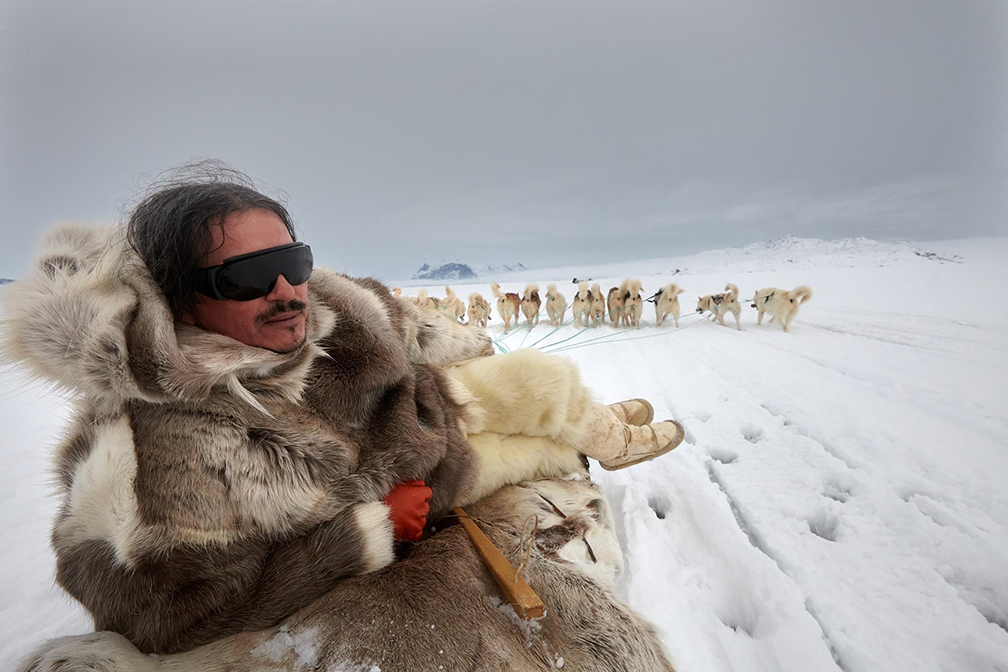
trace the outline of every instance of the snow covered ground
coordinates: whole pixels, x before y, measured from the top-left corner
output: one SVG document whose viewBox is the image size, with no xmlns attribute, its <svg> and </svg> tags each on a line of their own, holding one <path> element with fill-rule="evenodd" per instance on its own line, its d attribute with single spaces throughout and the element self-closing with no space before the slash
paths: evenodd
<svg viewBox="0 0 1008 672">
<path fill-rule="evenodd" d="M 1000 305 L 1008 280 L 1008 239 L 892 244 L 864 240 L 813 241 L 789 238 L 743 248 L 606 266 L 529 271 L 500 278 L 506 290 L 520 291 L 526 281 L 556 282 L 570 300 L 572 277 L 594 277 L 606 290 L 624 276 L 640 277 L 648 294 L 671 280 L 684 287 L 682 328 L 654 327 L 653 307 L 647 304 L 642 328 L 617 336 L 609 326 L 582 333 L 569 325 L 554 333 L 545 320 L 529 334 L 523 327 L 503 336 L 496 310 L 490 328 L 505 348 L 554 346 L 579 363 L 586 380 L 604 402 L 644 395 L 654 403 L 658 417 L 677 417 L 687 426 L 687 440 L 678 450 L 654 462 L 616 473 L 594 470 L 615 510 L 628 567 L 618 587 L 623 598 L 658 624 L 680 672 L 732 670 L 1001 670 L 1008 670 L 1008 317 Z M 4 558 L 0 591 L 0 665 L 6 666 L 42 638 L 88 630 L 84 614 L 52 586 L 53 560 L 46 541 L 55 506 L 48 483 L 47 460 L 65 414 L 60 398 L 9 370 L 0 373 L 0 415 L 4 428 L 4 467 L 0 474 L 0 541 Z M 815 292 L 786 335 L 776 324 L 755 326 L 755 312 L 745 304 L 741 333 L 692 316 L 696 295 L 721 291 L 727 281 L 736 283 L 747 298 L 759 287 L 809 284 Z M 476 286 L 452 286 L 463 299 L 472 290 L 491 296 L 486 282 Z"/>
</svg>

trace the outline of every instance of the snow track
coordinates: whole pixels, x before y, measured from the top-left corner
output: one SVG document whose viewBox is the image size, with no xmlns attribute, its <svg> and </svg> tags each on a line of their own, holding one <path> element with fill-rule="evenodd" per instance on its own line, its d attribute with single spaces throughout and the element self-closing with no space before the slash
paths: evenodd
<svg viewBox="0 0 1008 672">
<path fill-rule="evenodd" d="M 642 279 L 648 294 L 672 279 L 682 286 L 682 329 L 653 327 L 653 306 L 646 306 L 644 327 L 581 346 L 591 339 L 615 333 L 610 326 L 583 331 L 568 325 L 553 333 L 545 318 L 530 334 L 514 331 L 503 338 L 507 347 L 561 345 L 603 402 L 645 396 L 655 405 L 656 418 L 676 417 L 687 427 L 686 441 L 676 451 L 651 463 L 615 473 L 592 467 L 612 506 L 627 564 L 619 595 L 660 626 L 679 672 L 733 670 L 837 671 L 1008 670 L 1008 351 L 1008 317 L 985 296 L 1008 285 L 1008 241 L 955 241 L 927 246 L 944 256 L 958 255 L 963 263 L 946 264 L 870 240 L 817 246 L 804 241 L 795 249 L 747 249 L 625 265 L 620 271 Z M 42 637 L 84 631 L 88 622 L 52 586 L 52 559 L 45 543 L 55 503 L 47 494 L 45 460 L 63 414 L 57 399 L 32 387 L 21 389 L 13 372 L 5 372 L 2 414 L 8 425 L 3 496 L 5 567 L 0 597 L 5 636 L 0 664 L 17 657 Z M 755 326 L 755 311 L 743 304 L 743 332 L 697 318 L 692 312 L 695 295 L 719 290 L 734 281 L 748 297 L 757 287 L 810 285 L 815 293 L 786 334 L 775 324 Z M 552 276 L 570 297 L 569 277 L 590 275 L 582 269 L 561 269 L 503 284 L 506 291 L 520 291 L 527 278 L 544 286 Z M 486 286 L 455 286 L 456 293 L 489 292 Z M 620 280 L 593 271 L 605 290 Z M 702 273 L 661 274 L 673 268 L 703 268 Z M 501 323 L 495 313 L 490 329 L 500 338 Z"/>
</svg>

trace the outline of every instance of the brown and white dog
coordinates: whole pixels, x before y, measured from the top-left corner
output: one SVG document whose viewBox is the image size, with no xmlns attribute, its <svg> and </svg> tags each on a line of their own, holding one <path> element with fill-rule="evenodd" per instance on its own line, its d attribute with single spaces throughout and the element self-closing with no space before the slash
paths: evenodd
<svg viewBox="0 0 1008 672">
<path fill-rule="evenodd" d="M 668 316 L 672 315 L 676 328 L 679 327 L 680 307 L 678 296 L 685 292 L 675 283 L 671 283 L 658 290 L 655 297 L 656 325 L 660 326 Z"/>
<path fill-rule="evenodd" d="M 497 309 L 499 314 L 504 322 L 505 331 L 509 331 L 512 318 L 517 326 L 518 317 L 520 306 L 520 298 L 517 293 L 503 293 L 498 282 L 491 285 L 492 292 L 497 301 Z"/>
<path fill-rule="evenodd" d="M 641 294 L 642 289 L 640 280 L 634 279 L 625 279 L 621 285 L 620 292 L 623 297 L 623 308 L 622 315 L 623 323 L 627 326 L 639 327 L 643 308 L 643 300 Z"/>
<path fill-rule="evenodd" d="M 486 327 L 488 322 L 491 318 L 491 311 L 489 302 L 484 299 L 479 293 L 473 292 L 468 296 L 468 320 L 469 324 L 481 327 Z"/>
<path fill-rule="evenodd" d="M 598 327 L 603 323 L 605 310 L 605 300 L 602 295 L 599 283 L 594 283 L 591 288 L 590 292 L 591 302 L 591 307 L 590 314 L 592 327 Z"/>
<path fill-rule="evenodd" d="M 567 307 L 567 301 L 563 294 L 558 291 L 556 284 L 549 284 L 546 296 L 546 309 L 551 325 L 556 326 L 561 326 L 564 321 L 564 317 Z"/>
<path fill-rule="evenodd" d="M 592 302 L 594 300 L 594 296 L 589 289 L 587 280 L 578 282 L 578 291 L 573 299 L 572 308 L 572 314 L 575 327 L 587 327 L 590 318 Z"/>
<path fill-rule="evenodd" d="M 730 311 L 736 319 L 737 330 L 741 330 L 740 321 L 741 307 L 737 300 L 739 292 L 737 286 L 730 283 L 726 285 L 724 293 L 708 295 L 698 298 L 696 312 L 701 314 L 705 311 L 709 311 L 712 317 L 718 321 L 721 325 L 725 326 L 724 315 Z"/>
<path fill-rule="evenodd" d="M 769 313 L 771 317 L 769 322 L 772 323 L 776 318 L 778 323 L 782 325 L 784 331 L 787 332 L 791 323 L 796 316 L 801 305 L 812 297 L 812 292 L 809 287 L 803 285 L 789 291 L 772 287 L 760 289 L 755 293 L 751 307 L 756 308 L 758 312 L 757 324 L 761 325 L 765 313 Z"/>
<path fill-rule="evenodd" d="M 458 298 L 455 293 L 449 286 L 445 286 L 446 294 L 446 298 L 441 301 L 441 310 L 456 321 L 460 321 L 466 315 L 466 305 Z"/>
<path fill-rule="evenodd" d="M 530 327 L 538 325 L 541 302 L 538 285 L 534 283 L 531 283 L 526 286 L 521 299 L 521 309 Z"/>
<path fill-rule="evenodd" d="M 613 287 L 608 291 L 606 301 L 609 319 L 614 327 L 619 327 L 622 321 L 623 308 L 624 302 L 624 293 L 620 291 L 620 287 Z"/>
</svg>

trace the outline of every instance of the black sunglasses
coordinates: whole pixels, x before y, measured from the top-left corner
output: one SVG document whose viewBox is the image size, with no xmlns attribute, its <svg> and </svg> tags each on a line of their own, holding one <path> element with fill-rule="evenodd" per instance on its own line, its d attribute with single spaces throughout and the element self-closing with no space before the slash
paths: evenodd
<svg viewBox="0 0 1008 672">
<path fill-rule="evenodd" d="M 195 291 L 212 298 L 245 301 L 260 298 L 270 293 L 275 286 L 278 276 L 283 275 L 293 287 L 308 281 L 313 269 L 313 257 L 309 246 L 299 241 L 228 258 L 218 265 L 200 269 L 196 281 Z"/>
</svg>

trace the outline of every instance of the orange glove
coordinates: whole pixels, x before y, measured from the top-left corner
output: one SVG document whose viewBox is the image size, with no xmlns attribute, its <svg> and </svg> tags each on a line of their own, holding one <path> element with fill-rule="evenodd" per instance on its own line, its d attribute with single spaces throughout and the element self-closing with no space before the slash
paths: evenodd
<svg viewBox="0 0 1008 672">
<path fill-rule="evenodd" d="M 390 509 L 389 516 L 393 523 L 394 533 L 397 540 L 406 541 L 419 541 L 426 523 L 426 517 L 429 512 L 429 502 L 432 496 L 432 490 L 426 486 L 423 480 L 414 480 L 398 484 L 386 495 L 384 502 Z"/>
</svg>

